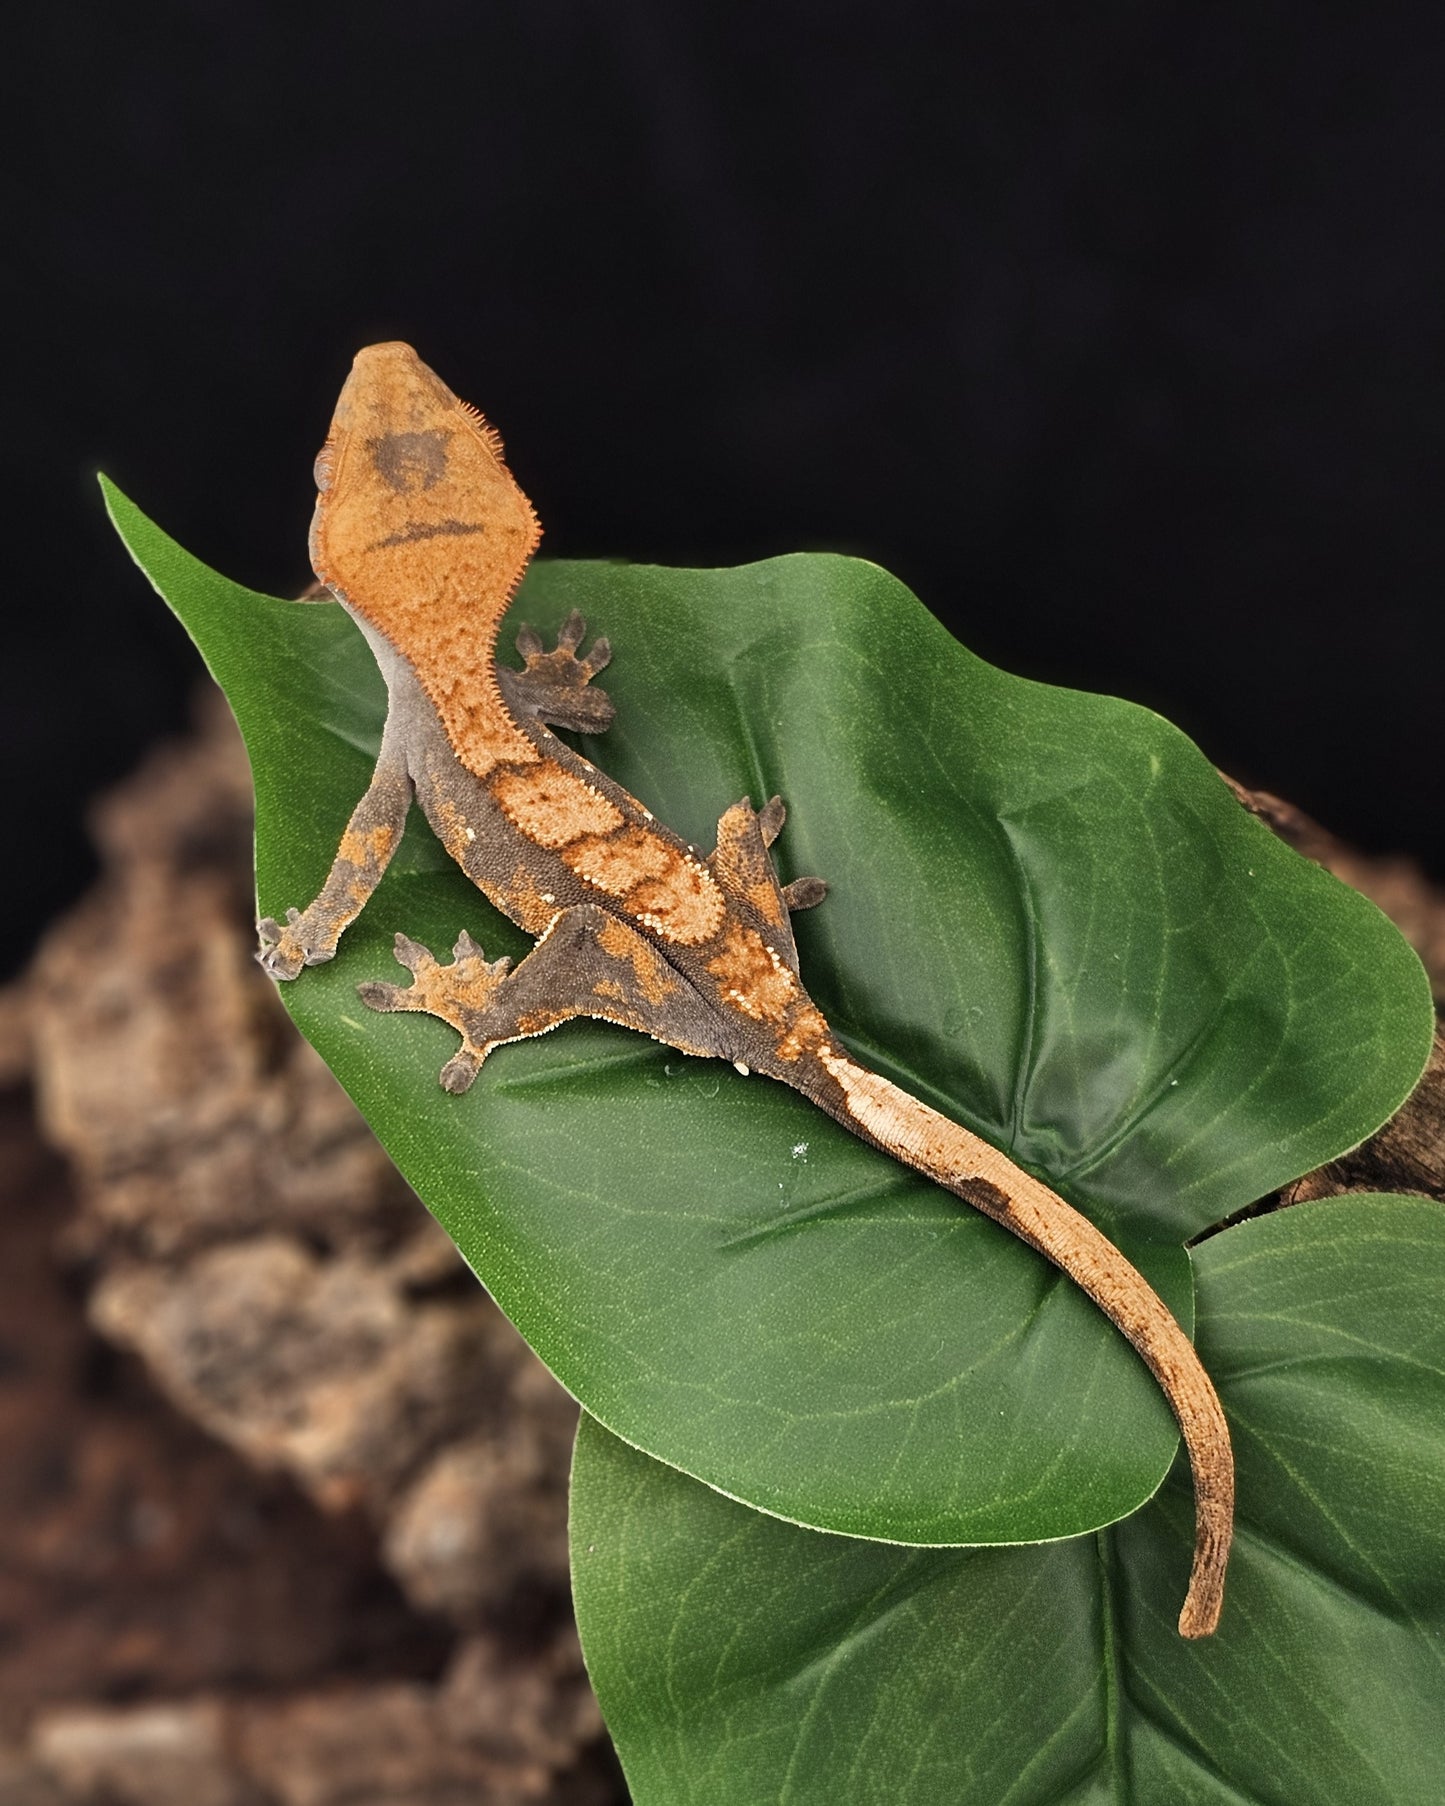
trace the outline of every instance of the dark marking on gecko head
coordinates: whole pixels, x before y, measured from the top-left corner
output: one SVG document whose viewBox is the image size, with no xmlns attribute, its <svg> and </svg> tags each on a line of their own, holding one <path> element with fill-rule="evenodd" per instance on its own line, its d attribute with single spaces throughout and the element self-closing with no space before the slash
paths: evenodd
<svg viewBox="0 0 1445 1806">
<path fill-rule="evenodd" d="M 438 537 L 459 537 L 479 534 L 485 531 L 484 523 L 471 523 L 449 518 L 430 523 L 409 522 L 400 530 L 374 543 L 373 549 L 391 547 Z"/>
<path fill-rule="evenodd" d="M 436 429 L 421 431 L 397 431 L 366 441 L 378 474 L 396 493 L 414 493 L 432 488 L 442 477 L 446 470 L 448 432 Z"/>
</svg>

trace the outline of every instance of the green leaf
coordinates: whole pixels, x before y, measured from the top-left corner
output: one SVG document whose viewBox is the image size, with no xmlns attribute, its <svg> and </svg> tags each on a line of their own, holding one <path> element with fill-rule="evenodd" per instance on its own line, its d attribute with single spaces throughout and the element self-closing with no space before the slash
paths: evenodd
<svg viewBox="0 0 1445 1806">
<path fill-rule="evenodd" d="M 718 812 L 743 794 L 786 796 L 785 876 L 821 872 L 834 887 L 824 906 L 797 918 L 805 981 L 852 1049 L 1046 1178 L 1118 1240 L 1187 1324 L 1192 1304 L 1182 1239 L 1365 1137 L 1410 1090 L 1429 1048 L 1429 992 L 1415 956 L 1373 907 L 1288 851 L 1241 811 L 1197 750 L 1165 722 L 1129 704 L 1037 686 L 997 672 L 961 649 L 898 583 L 872 565 L 805 555 L 717 573 L 564 562 L 534 568 L 516 607 L 544 628 L 577 604 L 613 642 L 617 726 L 585 750 L 672 826 L 707 848 Z M 456 1038 L 435 1020 L 368 1013 L 354 986 L 390 974 L 396 929 L 440 950 L 467 926 L 493 956 L 528 945 L 452 867 L 415 810 L 401 852 L 335 961 L 282 988 L 287 1005 L 491 1291 L 561 1381 L 616 1435 L 742 1499 L 796 1521 L 899 1541 L 955 1543 L 1060 1537 L 1113 1521 L 1157 1489 L 1176 1447 L 1173 1419 L 1136 1356 L 1077 1289 L 1003 1231 L 848 1135 L 791 1091 L 604 1025 L 580 1024 L 501 1050 L 462 1100 L 441 1093 L 436 1077 Z M 368 778 L 385 702 L 370 653 L 340 608 L 259 598 L 205 569 L 111 490 L 116 526 L 199 644 L 241 722 L 256 776 L 258 893 L 266 914 L 311 900 Z"/>
<path fill-rule="evenodd" d="M 906 1551 L 800 1530 L 747 1510 L 629 1448 L 584 1417 L 575 1456 L 572 1501 L 574 1588 L 588 1665 L 638 1806 L 810 1806 L 1046 1806 L 1131 1802 L 1154 1806 L 1440 1806 L 1445 1783 L 1445 1210 L 1429 1200 L 1351 1196 L 1240 1224 L 1197 1250 L 1200 1347 L 1230 1417 L 1238 1454 L 1239 1520 L 1222 1624 L 1215 1638 L 1186 1643 L 1173 1629 L 1193 1537 L 1187 1471 L 1133 1519 L 1092 1537 L 1024 1549 Z"/>
</svg>

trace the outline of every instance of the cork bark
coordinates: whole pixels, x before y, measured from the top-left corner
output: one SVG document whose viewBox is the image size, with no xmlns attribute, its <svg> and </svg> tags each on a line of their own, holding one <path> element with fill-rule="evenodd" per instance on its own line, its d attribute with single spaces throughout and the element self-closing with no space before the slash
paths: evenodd
<svg viewBox="0 0 1445 1806">
<path fill-rule="evenodd" d="M 458 1806 L 463 1801 L 611 1806 L 625 1797 L 570 1627 L 565 1521 L 574 1407 L 503 1318 L 393 1168 L 318 1057 L 299 1039 L 252 955 L 249 772 L 227 711 L 210 697 L 192 739 L 162 750 L 94 812 L 104 871 L 96 890 L 52 930 L 21 986 L 0 999 L 0 1065 L 10 1197 L 0 1200 L 0 1429 L 8 1432 L 0 1493 L 0 1804 L 13 1806 Z"/>
</svg>

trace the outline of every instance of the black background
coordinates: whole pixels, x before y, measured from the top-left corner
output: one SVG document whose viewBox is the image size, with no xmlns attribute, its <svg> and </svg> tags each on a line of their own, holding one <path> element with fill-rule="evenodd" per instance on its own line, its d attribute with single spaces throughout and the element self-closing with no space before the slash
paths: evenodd
<svg viewBox="0 0 1445 1806">
<path fill-rule="evenodd" d="M 196 656 L 108 533 L 93 484 L 97 466 L 209 563 L 280 594 L 304 583 L 311 461 L 354 349 L 401 336 L 498 424 L 557 553 L 721 564 L 809 546 L 859 551 L 891 567 L 978 652 L 1010 668 L 1150 702 L 1239 776 L 1284 793 L 1366 848 L 1408 850 L 1445 876 L 1445 791 L 1439 745 L 1445 153 L 1445 31 L 1438 8 L 1235 5 L 689 5 L 686 0 L 422 0 L 381 8 L 151 2 L 31 8 L 8 28 L 6 528 L 4 719 L 7 963 L 86 877 L 81 805 L 184 717 Z"/>
</svg>

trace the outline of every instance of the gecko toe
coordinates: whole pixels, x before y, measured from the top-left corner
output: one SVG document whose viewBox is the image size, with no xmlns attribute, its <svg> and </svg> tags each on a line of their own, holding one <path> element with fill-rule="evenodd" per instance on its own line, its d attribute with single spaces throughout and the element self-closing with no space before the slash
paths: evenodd
<svg viewBox="0 0 1445 1806">
<path fill-rule="evenodd" d="M 306 961 L 299 955 L 289 956 L 279 947 L 272 946 L 259 949 L 254 957 L 267 975 L 278 980 L 287 981 L 297 977 Z"/>
<path fill-rule="evenodd" d="M 828 894 L 828 883 L 821 878 L 810 876 L 796 879 L 782 889 L 783 900 L 790 912 L 813 908 L 822 902 Z"/>
<path fill-rule="evenodd" d="M 389 1013 L 400 1007 L 399 1000 L 405 994 L 402 988 L 383 981 L 368 981 L 357 986 L 357 994 L 367 1007 L 380 1012 Z"/>
<path fill-rule="evenodd" d="M 294 931 L 294 922 L 299 919 L 299 911 L 287 911 L 287 922 L 284 927 L 271 917 L 261 918 L 257 924 L 260 946 L 255 956 L 264 971 L 277 980 L 287 981 L 296 978 L 305 964 L 317 962 L 311 956 L 311 951 Z"/>
<path fill-rule="evenodd" d="M 757 817 L 759 831 L 765 847 L 770 847 L 777 839 L 785 823 L 787 811 L 782 797 L 775 795 L 767 801 Z"/>
<path fill-rule="evenodd" d="M 439 1081 L 443 1089 L 453 1095 L 461 1095 L 469 1089 L 476 1076 L 481 1064 L 481 1058 L 468 1048 L 463 1048 L 444 1065 L 439 1075 Z"/>
<path fill-rule="evenodd" d="M 394 956 L 399 963 L 414 973 L 418 975 L 435 967 L 437 962 L 429 949 L 399 931 L 394 939 Z"/>
<path fill-rule="evenodd" d="M 459 934 L 453 948 L 453 965 L 446 967 L 437 967 L 438 972 L 448 977 L 455 983 L 474 985 L 483 980 L 499 981 L 511 970 L 513 963 L 511 956 L 501 956 L 496 961 L 488 962 L 483 949 L 465 929 Z"/>
</svg>

